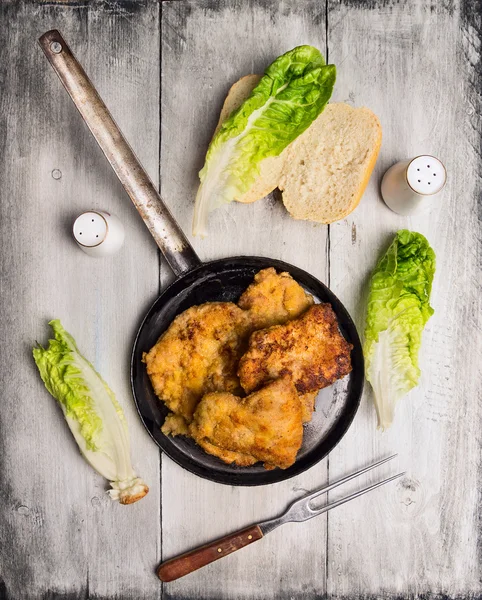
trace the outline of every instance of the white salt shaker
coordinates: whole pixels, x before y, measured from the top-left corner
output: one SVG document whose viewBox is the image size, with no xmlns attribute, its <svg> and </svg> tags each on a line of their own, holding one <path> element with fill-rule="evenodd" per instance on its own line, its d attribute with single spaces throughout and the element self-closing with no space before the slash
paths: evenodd
<svg viewBox="0 0 482 600">
<path fill-rule="evenodd" d="M 422 155 L 409 160 L 400 161 L 388 169 L 382 178 L 381 191 L 383 199 L 389 208 L 400 215 L 408 215 L 414 212 L 442 190 L 446 182 L 446 170 L 441 161 L 431 155 Z"/>
<path fill-rule="evenodd" d="M 81 249 L 87 254 L 94 257 L 99 257 L 113 254 L 119 250 L 123 244 L 125 235 L 124 228 L 120 220 L 114 215 L 105 211 L 90 210 L 79 215 L 73 225 L 73 235 L 76 242 Z"/>
</svg>

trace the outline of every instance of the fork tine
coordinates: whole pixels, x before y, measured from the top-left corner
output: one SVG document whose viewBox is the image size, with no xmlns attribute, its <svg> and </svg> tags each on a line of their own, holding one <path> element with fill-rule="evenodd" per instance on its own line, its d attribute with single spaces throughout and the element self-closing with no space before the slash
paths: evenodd
<svg viewBox="0 0 482 600">
<path fill-rule="evenodd" d="M 317 497 L 322 494 L 326 493 L 350 480 L 391 460 L 397 456 L 397 454 L 394 454 L 356 472 L 346 476 L 323 488 L 315 491 L 302 498 L 302 500 L 309 500 Z"/>
<path fill-rule="evenodd" d="M 381 486 L 396 479 L 401 477 L 407 473 L 403 472 L 369 486 L 348 496 L 337 501 L 333 502 L 318 509 L 311 509 L 313 513 L 313 516 L 317 516 L 332 509 L 360 496 Z M 307 503 L 309 503 L 310 499 Z"/>
</svg>

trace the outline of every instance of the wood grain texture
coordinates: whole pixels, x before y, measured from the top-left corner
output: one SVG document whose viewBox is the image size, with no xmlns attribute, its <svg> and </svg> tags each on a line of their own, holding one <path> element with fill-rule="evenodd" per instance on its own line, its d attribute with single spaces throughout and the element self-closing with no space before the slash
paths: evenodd
<svg viewBox="0 0 482 600">
<path fill-rule="evenodd" d="M 274 58 L 303 41 L 325 49 L 325 20 L 324 3 L 308 0 L 298 3 L 279 2 L 274 0 L 260 2 L 233 0 L 211 2 L 199 1 L 162 2 L 161 194 L 186 232 L 190 234 L 194 198 L 198 183 L 197 172 L 202 166 L 206 149 L 216 125 L 222 103 L 231 84 L 244 74 L 261 72 Z M 164 586 L 164 598 L 228 599 L 299 598 L 319 596 L 325 593 L 325 554 L 326 540 L 325 517 L 308 523 L 286 526 L 270 534 L 263 541 L 188 576 Z M 324 463 L 290 481 L 259 488 L 236 488 L 219 485 L 194 477 L 164 457 L 162 461 L 163 541 L 163 561 L 211 540 L 281 512 L 292 499 L 326 481 L 326 468 Z M 281 202 L 273 196 L 265 200 L 248 205 L 233 204 L 212 214 L 208 238 L 192 240 L 198 254 L 203 260 L 244 254 L 270 256 L 290 262 L 327 281 L 326 228 L 291 220 Z M 171 276 L 166 266 L 162 274 L 163 286 Z"/>
<path fill-rule="evenodd" d="M 185 576 L 257 541 L 263 537 L 262 531 L 258 525 L 252 525 L 240 531 L 230 534 L 219 539 L 208 543 L 200 547 L 173 558 L 161 564 L 157 572 L 160 579 L 164 582 L 169 582 Z"/>
<path fill-rule="evenodd" d="M 3 598 L 25 600 L 44 598 L 157 598 L 161 590 L 153 572 L 160 557 L 159 454 L 137 418 L 129 386 L 129 356 L 136 325 L 157 292 L 158 253 L 138 215 L 36 43 L 39 35 L 55 26 L 62 31 L 152 176 L 157 177 L 159 133 L 158 118 L 159 87 L 158 6 L 156 2 L 66 7 L 12 2 L 0 6 L 2 93 L 0 97 L 1 131 L 1 289 L 3 324 L 1 332 L 2 397 L 0 467 L 0 574 Z M 112 503 L 106 496 L 106 482 L 83 461 L 55 401 L 46 393 L 30 354 L 35 340 L 45 343 L 50 332 L 46 321 L 57 316 L 110 384 L 126 412 L 130 430 L 133 462 L 152 489 L 146 498 L 129 508 Z M 91 259 L 75 246 L 69 231 L 75 216 L 88 208 L 106 209 L 119 216 L 126 228 L 126 243 L 119 254 L 105 259 Z"/>
<path fill-rule="evenodd" d="M 384 138 L 377 168 L 360 207 L 347 219 L 331 227 L 330 273 L 332 290 L 341 297 L 359 325 L 363 329 L 368 274 L 399 228 L 418 230 L 428 238 L 438 257 L 432 299 L 435 313 L 426 327 L 421 354 L 422 383 L 399 403 L 393 427 L 385 433 L 377 432 L 371 391 L 367 388 L 358 416 L 343 442 L 329 455 L 330 480 L 344 473 L 360 460 L 368 462 L 390 452 L 399 451 L 398 467 L 408 473 L 400 482 L 328 514 L 328 596 L 335 598 L 423 597 L 479 598 L 482 593 L 480 552 L 481 544 L 480 512 L 481 460 L 481 322 L 480 227 L 476 205 L 480 202 L 480 18 L 466 13 L 470 3 L 437 3 L 422 1 L 402 3 L 388 2 L 357 6 L 354 2 L 329 2 L 329 59 L 338 65 L 338 79 L 334 98 L 368 106 L 381 118 Z M 445 190 L 421 216 L 400 217 L 382 203 L 378 192 L 381 175 L 394 162 L 421 154 L 434 154 L 447 166 L 448 182 Z"/>
<path fill-rule="evenodd" d="M 474 599 L 482 597 L 481 484 L 481 295 L 480 198 L 482 192 L 481 97 L 482 6 L 477 1 L 289 0 L 98 0 L 1 2 L 0 7 L 0 200 L 2 328 L 0 334 L 2 409 L 0 416 L 0 600 L 141 599 L 279 600 L 292 599 Z M 161 193 L 187 234 L 190 230 L 197 175 L 228 87 L 243 74 L 260 72 L 274 57 L 300 43 L 311 43 L 325 51 L 328 25 L 328 59 L 339 67 L 334 99 L 372 108 L 382 120 L 384 139 L 376 171 L 358 209 L 345 220 L 329 228 L 291 220 L 276 195 L 250 206 L 233 204 L 212 215 L 209 238 L 192 241 L 202 259 L 248 254 L 271 256 L 296 264 L 329 284 L 363 329 L 368 274 L 397 229 L 407 227 L 423 232 L 435 248 L 438 263 L 433 298 L 435 312 L 424 333 L 421 385 L 400 403 L 394 427 L 385 434 L 378 433 L 370 391 L 347 435 L 326 461 L 292 480 L 264 488 L 234 488 L 200 480 L 162 456 L 143 429 L 134 410 L 128 381 L 129 353 L 139 319 L 172 274 L 163 262 L 159 273 L 157 248 L 37 45 L 38 35 L 55 26 L 63 33 L 153 179 L 160 165 Z M 47 340 L 46 320 L 58 316 L 115 390 L 129 420 L 134 464 L 150 486 L 149 496 L 131 507 L 115 506 L 105 496 L 105 484 L 81 458 L 59 411 L 40 383 L 30 353 L 33 342 Z M 282 511 L 293 498 L 394 451 L 400 452 L 397 466 L 408 471 L 405 479 L 306 523 L 286 525 L 244 550 L 173 583 L 161 585 L 154 572 L 159 562 Z M 427 152 L 439 156 L 448 168 L 448 184 L 436 206 L 420 217 L 400 218 L 383 205 L 377 190 L 382 173 L 394 161 Z M 76 214 L 90 207 L 111 210 L 126 225 L 126 244 L 118 255 L 97 261 L 81 253 L 71 240 L 69 228 Z M 340 495 L 392 472 L 387 466 L 341 489 Z"/>
</svg>

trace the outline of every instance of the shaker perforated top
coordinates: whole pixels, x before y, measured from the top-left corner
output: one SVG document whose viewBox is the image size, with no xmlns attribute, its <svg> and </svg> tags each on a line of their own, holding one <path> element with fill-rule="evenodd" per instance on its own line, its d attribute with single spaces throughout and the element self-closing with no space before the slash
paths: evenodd
<svg viewBox="0 0 482 600">
<path fill-rule="evenodd" d="M 86 247 L 94 247 L 103 242 L 107 234 L 107 224 L 103 216 L 95 212 L 85 212 L 78 217 L 75 222 L 73 228 L 74 236 L 77 242 Z"/>
<path fill-rule="evenodd" d="M 422 195 L 432 195 L 437 193 L 444 187 L 446 180 L 446 172 L 443 164 L 436 157 L 424 155 L 414 158 L 410 163 L 407 169 L 407 182 L 414 191 Z"/>
</svg>

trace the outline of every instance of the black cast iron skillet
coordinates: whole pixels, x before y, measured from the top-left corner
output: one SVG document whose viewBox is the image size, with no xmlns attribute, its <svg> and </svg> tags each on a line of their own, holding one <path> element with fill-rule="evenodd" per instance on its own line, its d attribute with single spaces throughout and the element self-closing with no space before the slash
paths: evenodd
<svg viewBox="0 0 482 600">
<path fill-rule="evenodd" d="M 326 286 L 310 274 L 292 265 L 273 259 L 257 257 L 240 257 L 223 259 L 203 264 L 200 260 L 161 199 L 156 189 L 126 141 L 97 92 L 58 31 L 54 30 L 44 34 L 39 41 L 43 50 L 142 217 L 177 278 L 157 299 L 142 322 L 134 344 L 131 365 L 131 380 L 134 397 L 141 420 L 153 439 L 168 456 L 184 468 L 200 476 L 217 482 L 234 485 L 258 485 L 272 483 L 287 479 L 313 466 L 329 453 L 345 434 L 359 406 L 364 379 L 363 358 L 360 341 L 354 324 L 344 306 Z M 305 426 L 303 445 L 293 466 L 285 470 L 278 469 L 267 471 L 260 464 L 243 468 L 225 464 L 217 458 L 207 454 L 191 440 L 181 436 L 169 437 L 161 433 L 160 428 L 167 413 L 165 405 L 156 398 L 142 362 L 142 354 L 151 348 L 177 315 L 192 306 L 211 301 L 236 301 L 251 282 L 258 271 L 271 266 L 280 271 L 286 271 L 318 301 L 330 303 L 337 316 L 342 334 L 353 346 L 351 357 L 353 370 L 349 375 L 334 385 L 321 391 L 317 400 L 317 409 L 311 422 Z"/>
</svg>

